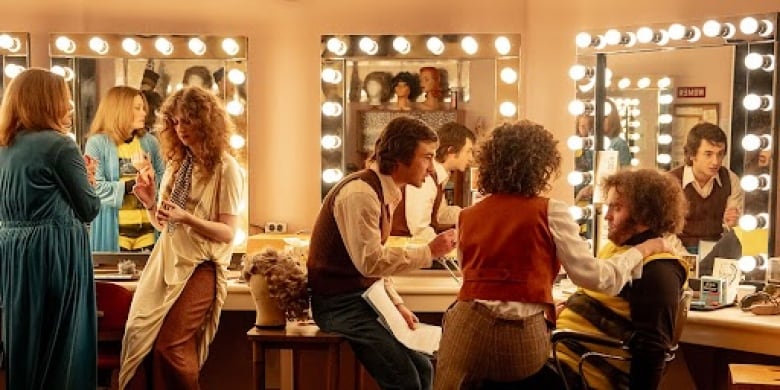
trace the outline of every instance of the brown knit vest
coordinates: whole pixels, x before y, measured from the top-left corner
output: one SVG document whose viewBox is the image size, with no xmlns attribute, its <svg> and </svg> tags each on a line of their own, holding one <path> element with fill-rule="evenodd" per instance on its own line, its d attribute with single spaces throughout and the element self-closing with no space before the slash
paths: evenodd
<svg viewBox="0 0 780 390">
<path fill-rule="evenodd" d="M 398 206 L 394 211 L 391 235 L 396 236 L 412 236 L 408 224 L 405 207 L 406 199 L 405 195 L 406 191 L 406 188 L 402 188 L 402 198 Z M 437 233 L 452 228 L 454 225 L 444 225 L 439 223 L 437 218 L 439 209 L 442 201 L 444 192 L 442 187 L 439 183 L 436 171 L 430 173 L 431 176 L 436 186 L 437 192 L 435 197 L 431 214 L 431 225 Z"/>
<path fill-rule="evenodd" d="M 552 284 L 560 269 L 560 263 L 556 255 L 556 248 L 548 222 L 548 198 L 498 194 L 494 194 L 474 205 L 461 211 L 459 218 L 458 239 L 463 277 L 463 283 L 458 296 L 461 301 L 477 299 L 547 304 L 548 319 L 554 323 L 554 310 L 552 292 Z"/>
<path fill-rule="evenodd" d="M 333 295 L 344 294 L 364 290 L 380 278 L 363 276 L 356 268 L 349 255 L 337 225 L 333 212 L 334 203 L 336 197 L 344 185 L 354 180 L 364 180 L 377 194 L 382 212 L 380 218 L 377 222 L 381 232 L 381 242 L 384 244 L 390 232 L 390 224 L 389 211 L 385 205 L 380 178 L 376 172 L 367 169 L 349 175 L 336 185 L 326 196 L 314 226 L 311 237 L 309 253 L 307 264 L 308 272 L 308 285 L 314 295 Z"/>
<path fill-rule="evenodd" d="M 689 247 L 697 246 L 700 240 L 715 241 L 719 240 L 723 232 L 722 222 L 728 199 L 731 193 L 731 182 L 727 167 L 721 167 L 718 173 L 721 184 L 714 183 L 712 191 L 707 198 L 702 198 L 692 185 L 688 185 L 683 189 L 689 204 L 689 210 L 687 214 L 683 231 L 679 236 L 684 246 Z M 668 172 L 682 184 L 684 165 Z"/>
</svg>

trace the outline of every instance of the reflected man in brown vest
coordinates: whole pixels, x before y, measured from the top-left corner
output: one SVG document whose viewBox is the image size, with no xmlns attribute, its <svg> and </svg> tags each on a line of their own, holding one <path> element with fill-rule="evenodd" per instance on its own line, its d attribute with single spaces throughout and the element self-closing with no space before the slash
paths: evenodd
<svg viewBox="0 0 780 390">
<path fill-rule="evenodd" d="M 437 233 L 453 227 L 457 221 L 461 208 L 454 205 L 448 205 L 444 196 L 444 187 L 448 181 L 452 171 L 464 172 L 472 161 L 473 157 L 473 150 L 476 139 L 474 133 L 466 127 L 453 121 L 442 126 L 438 131 L 439 143 L 434 160 L 432 173 L 426 177 L 421 187 L 407 186 L 402 190 L 403 196 L 401 201 L 393 216 L 392 236 L 410 236 L 423 239 L 427 241 L 434 237 Z"/>
<path fill-rule="evenodd" d="M 399 117 L 388 123 L 377 141 L 374 154 L 376 161 L 368 168 L 347 176 L 330 191 L 324 200 L 312 233 L 308 263 L 308 281 L 312 294 L 311 303 L 314 320 L 321 329 L 343 335 L 349 342 L 357 357 L 383 389 L 430 389 L 432 381 L 432 366 L 427 357 L 403 346 L 377 320 L 377 314 L 361 295 L 373 283 L 383 278 L 388 295 L 410 327 L 414 328 L 417 318 L 404 304 L 388 277 L 397 273 L 430 266 L 433 258 L 442 256 L 455 248 L 455 235 L 453 229 L 438 235 L 427 246 L 396 248 L 385 247 L 384 243 L 390 234 L 393 211 L 401 200 L 401 187 L 408 184 L 419 188 L 431 170 L 438 139 L 436 133 L 421 121 L 407 117 Z"/>
<path fill-rule="evenodd" d="M 699 240 L 719 241 L 724 231 L 736 226 L 743 205 L 744 195 L 739 179 L 735 173 L 722 166 L 723 160 L 727 152 L 727 137 L 722 129 L 711 123 L 704 122 L 696 125 L 689 131 L 684 148 L 686 165 L 674 169 L 670 172 L 681 184 L 689 204 L 689 212 L 686 218 L 684 229 L 678 236 L 689 253 L 698 253 Z"/>
</svg>

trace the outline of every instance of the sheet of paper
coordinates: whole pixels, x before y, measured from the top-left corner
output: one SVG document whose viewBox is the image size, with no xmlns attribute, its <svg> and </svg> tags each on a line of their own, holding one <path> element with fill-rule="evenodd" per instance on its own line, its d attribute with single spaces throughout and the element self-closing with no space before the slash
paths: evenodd
<svg viewBox="0 0 780 390">
<path fill-rule="evenodd" d="M 363 298 L 372 306 L 379 316 L 378 319 L 403 345 L 413 350 L 432 355 L 438 348 L 442 333 L 441 327 L 422 323 L 417 324 L 416 329 L 410 329 L 402 316 L 390 299 L 385 289 L 383 280 L 381 279 L 376 282 L 363 293 Z"/>
</svg>

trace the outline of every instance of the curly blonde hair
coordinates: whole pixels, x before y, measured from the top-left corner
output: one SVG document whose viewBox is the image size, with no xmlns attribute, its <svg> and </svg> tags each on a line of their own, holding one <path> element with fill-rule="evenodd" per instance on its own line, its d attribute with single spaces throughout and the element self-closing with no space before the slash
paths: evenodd
<svg viewBox="0 0 780 390">
<path fill-rule="evenodd" d="M 630 218 L 633 222 L 642 224 L 648 227 L 651 232 L 661 235 L 667 233 L 676 234 L 681 232 L 684 226 L 686 214 L 688 210 L 688 203 L 679 182 L 670 175 L 651 169 L 641 169 L 637 170 L 623 170 L 606 178 L 602 184 L 605 193 L 612 188 L 625 200 L 628 205 Z"/>
<path fill-rule="evenodd" d="M 197 142 L 192 147 L 193 154 L 199 158 L 194 162 L 206 172 L 213 172 L 215 167 L 221 162 L 222 155 L 229 150 L 229 138 L 232 134 L 234 127 L 222 103 L 212 92 L 197 86 L 192 86 L 180 89 L 168 97 L 162 106 L 162 127 L 160 135 L 162 146 L 163 155 L 175 173 L 180 166 L 186 154 L 187 148 L 179 138 L 176 132 L 174 123 L 177 118 L 187 123 L 192 129 Z M 164 193 L 169 194 L 173 183 L 169 183 Z"/>
<path fill-rule="evenodd" d="M 488 138 L 482 142 L 476 153 L 475 161 L 478 166 L 479 178 L 478 188 L 482 193 L 491 194 L 501 193 L 506 194 L 516 194 L 529 197 L 536 196 L 550 188 L 549 182 L 559 174 L 561 158 L 556 146 L 558 141 L 553 138 L 552 134 L 541 125 L 527 120 L 522 120 L 512 124 L 506 123 L 494 129 Z"/>
<path fill-rule="evenodd" d="M 288 320 L 303 320 L 308 318 L 309 300 L 307 285 L 307 277 L 298 263 L 289 256 L 281 254 L 272 248 L 265 248 L 260 252 L 243 259 L 242 277 L 247 281 L 254 275 L 262 275 L 266 280 L 270 296 L 284 313 Z"/>
</svg>

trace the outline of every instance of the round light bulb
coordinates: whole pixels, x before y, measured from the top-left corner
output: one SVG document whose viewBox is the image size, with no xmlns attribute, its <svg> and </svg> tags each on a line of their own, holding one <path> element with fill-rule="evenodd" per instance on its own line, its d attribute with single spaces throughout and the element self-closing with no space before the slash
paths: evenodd
<svg viewBox="0 0 780 390">
<path fill-rule="evenodd" d="M 3 49 L 8 50 L 12 47 L 14 46 L 14 38 L 13 38 L 8 34 L 0 34 L 0 49 Z"/>
<path fill-rule="evenodd" d="M 636 108 L 632 108 L 630 111 L 631 116 L 636 117 L 640 116 L 641 112 L 641 110 L 640 109 L 635 107 Z"/>
<path fill-rule="evenodd" d="M 578 186 L 584 183 L 586 178 L 586 174 L 580 171 L 572 171 L 567 175 L 567 179 L 568 183 L 572 186 Z"/>
<path fill-rule="evenodd" d="M 755 151 L 761 147 L 761 138 L 754 134 L 748 134 L 743 137 L 742 142 L 742 146 L 744 150 L 749 151 Z"/>
<path fill-rule="evenodd" d="M 55 47 L 61 51 L 69 54 L 74 52 L 76 48 L 76 45 L 74 41 L 64 36 L 59 36 L 55 41 Z"/>
<path fill-rule="evenodd" d="M 440 55 L 443 53 L 445 46 L 442 40 L 438 37 L 433 36 L 429 38 L 426 43 L 426 46 L 431 53 L 435 55 Z"/>
<path fill-rule="evenodd" d="M 577 35 L 575 39 L 576 46 L 583 49 L 588 47 L 592 45 L 593 40 L 592 36 L 588 33 L 586 32 L 582 32 L 578 34 Z"/>
<path fill-rule="evenodd" d="M 342 144 L 341 137 L 334 135 L 326 135 L 321 138 L 321 144 L 322 148 L 328 150 L 332 150 L 338 148 Z"/>
<path fill-rule="evenodd" d="M 466 54 L 471 55 L 475 54 L 478 50 L 479 45 L 475 38 L 471 36 L 465 36 L 461 41 L 461 47 Z"/>
<path fill-rule="evenodd" d="M 504 83 L 508 84 L 512 84 L 518 81 L 518 73 L 512 68 L 509 67 L 505 67 L 501 70 L 500 74 L 500 78 Z"/>
<path fill-rule="evenodd" d="M 671 135 L 672 134 L 664 133 L 663 134 L 659 134 L 657 138 L 658 144 L 663 145 L 668 145 L 672 143 L 673 139 Z"/>
<path fill-rule="evenodd" d="M 223 51 L 228 55 L 233 56 L 237 55 L 240 49 L 240 46 L 236 40 L 232 38 L 225 38 L 222 42 L 221 46 L 222 46 Z"/>
<path fill-rule="evenodd" d="M 744 175 L 740 180 L 740 185 L 743 190 L 747 192 L 752 192 L 758 189 L 759 185 L 759 178 L 754 175 Z"/>
<path fill-rule="evenodd" d="M 666 105 L 671 104 L 673 100 L 673 96 L 670 94 L 661 94 L 658 99 L 659 103 L 659 104 Z"/>
<path fill-rule="evenodd" d="M 744 61 L 746 67 L 751 70 L 755 70 L 761 67 L 763 63 L 763 55 L 754 52 L 746 55 Z"/>
<path fill-rule="evenodd" d="M 575 151 L 580 150 L 583 148 L 584 144 L 583 138 L 577 135 L 571 135 L 567 140 L 567 146 L 570 150 Z"/>
<path fill-rule="evenodd" d="M 643 89 L 649 87 L 651 84 L 651 80 L 647 77 L 641 77 L 637 82 L 637 87 L 641 89 Z"/>
<path fill-rule="evenodd" d="M 227 77 L 230 82 L 235 85 L 239 85 L 243 84 L 246 80 L 246 75 L 242 70 L 233 68 L 235 69 L 232 69 L 228 72 Z"/>
<path fill-rule="evenodd" d="M 660 89 L 664 89 L 668 88 L 671 84 L 671 79 L 668 77 L 661 77 L 657 82 L 657 87 Z"/>
<path fill-rule="evenodd" d="M 199 38 L 195 37 L 188 40 L 188 47 L 193 54 L 200 56 L 205 54 L 207 47 L 204 41 Z"/>
<path fill-rule="evenodd" d="M 721 35 L 721 25 L 718 21 L 714 20 L 709 20 L 704 23 L 702 27 L 702 31 L 705 36 L 713 38 Z"/>
<path fill-rule="evenodd" d="M 234 134 L 230 136 L 229 141 L 229 145 L 234 149 L 240 149 L 244 147 L 246 143 L 246 141 L 244 137 L 238 134 Z"/>
<path fill-rule="evenodd" d="M 758 220 L 754 215 L 747 214 L 740 217 L 738 223 L 740 227 L 744 230 L 749 231 L 755 230 L 758 226 Z"/>
<path fill-rule="evenodd" d="M 751 17 L 746 17 L 741 20 L 739 24 L 739 28 L 742 33 L 748 35 L 753 34 L 757 32 L 759 28 L 759 22 L 755 18 Z"/>
<path fill-rule="evenodd" d="M 661 164 L 666 165 L 671 163 L 671 156 L 668 154 L 664 153 L 662 154 L 658 154 L 656 159 L 659 164 Z"/>
<path fill-rule="evenodd" d="M 19 74 L 25 70 L 26 69 L 22 66 L 15 64 L 11 63 L 13 64 L 9 64 L 4 68 L 4 72 L 6 76 L 10 79 L 12 79 L 19 75 Z"/>
<path fill-rule="evenodd" d="M 641 27 L 637 30 L 636 35 L 636 37 L 639 43 L 648 43 L 652 41 L 655 34 L 654 33 L 652 29 L 648 27 Z"/>
<path fill-rule="evenodd" d="M 675 23 L 670 26 L 668 30 L 669 38 L 673 40 L 678 40 L 682 39 L 685 35 L 686 33 L 686 27 L 681 24 L 677 23 Z"/>
<path fill-rule="evenodd" d="M 226 104 L 225 108 L 226 110 L 230 115 L 237 116 L 241 115 L 244 111 L 244 105 L 238 100 L 232 100 Z"/>
<path fill-rule="evenodd" d="M 324 68 L 321 73 L 321 77 L 324 82 L 332 84 L 336 84 L 340 83 L 343 79 L 343 75 L 340 71 L 332 68 Z"/>
<path fill-rule="evenodd" d="M 132 38 L 124 38 L 121 45 L 124 51 L 129 54 L 134 56 L 140 54 L 141 50 L 141 46 L 139 42 Z"/>
<path fill-rule="evenodd" d="M 517 112 L 517 108 L 515 104 L 511 102 L 505 101 L 500 104 L 499 109 L 500 114 L 505 117 L 514 117 Z"/>
<path fill-rule="evenodd" d="M 325 169 L 322 173 L 322 180 L 326 183 L 335 183 L 343 178 L 343 172 L 339 169 L 332 168 L 330 169 Z"/>
<path fill-rule="evenodd" d="M 750 111 L 756 110 L 761 107 L 761 97 L 755 94 L 747 94 L 743 99 L 743 104 L 744 108 Z"/>
<path fill-rule="evenodd" d="M 622 38 L 622 35 L 618 30 L 614 29 L 610 29 L 605 32 L 604 37 L 605 40 L 608 45 L 616 45 L 620 43 Z"/>
<path fill-rule="evenodd" d="M 623 78 L 621 78 L 618 83 L 618 88 L 623 89 L 629 88 L 631 84 L 631 80 L 629 78 L 625 77 Z"/>
<path fill-rule="evenodd" d="M 635 167 L 639 166 L 640 162 L 641 161 L 637 158 L 632 158 L 630 162 L 631 166 Z"/>
<path fill-rule="evenodd" d="M 757 259 L 753 256 L 742 256 L 738 261 L 738 268 L 743 272 L 750 272 L 755 269 L 757 265 Z"/>
<path fill-rule="evenodd" d="M 338 56 L 341 56 L 347 53 L 347 43 L 342 40 L 336 37 L 330 37 L 326 43 L 326 48 L 332 53 Z"/>
<path fill-rule="evenodd" d="M 573 220 L 577 221 L 582 220 L 585 214 L 584 210 L 581 207 L 577 206 L 569 206 L 568 211 Z"/>
<path fill-rule="evenodd" d="M 569 113 L 575 116 L 577 116 L 581 115 L 585 112 L 586 108 L 586 107 L 585 103 L 579 100 L 574 100 L 569 103 L 568 108 Z"/>
<path fill-rule="evenodd" d="M 673 118 L 674 117 L 670 114 L 660 114 L 658 118 L 658 122 L 662 124 L 668 124 L 672 122 Z"/>
<path fill-rule="evenodd" d="M 398 53 L 403 54 L 408 54 L 411 49 L 411 45 L 410 41 L 406 38 L 402 36 L 399 36 L 393 39 L 393 47 Z"/>
<path fill-rule="evenodd" d="M 337 102 L 325 102 L 322 106 L 322 112 L 325 116 L 334 117 L 341 115 L 343 112 L 343 108 L 341 104 Z"/>
<path fill-rule="evenodd" d="M 103 39 L 99 37 L 93 37 L 89 40 L 88 45 L 92 51 L 100 55 L 103 55 L 107 53 L 109 49 L 108 43 Z"/>
<path fill-rule="evenodd" d="M 583 65 L 579 64 L 574 64 L 569 70 L 569 76 L 572 80 L 577 81 L 581 80 L 586 76 L 587 72 L 587 68 Z"/>
<path fill-rule="evenodd" d="M 358 46 L 365 54 L 370 55 L 375 55 L 378 51 L 378 43 L 373 39 L 369 37 L 364 37 L 360 39 Z"/>
<path fill-rule="evenodd" d="M 168 39 L 161 37 L 156 39 L 154 45 L 156 50 L 163 55 L 171 55 L 174 49 L 173 45 Z"/>
<path fill-rule="evenodd" d="M 504 36 L 500 36 L 495 39 L 494 45 L 497 52 L 501 55 L 508 55 L 510 51 L 512 46 L 510 40 Z"/>
<path fill-rule="evenodd" d="M 670 35 L 669 34 L 666 30 L 662 29 L 660 31 L 659 29 L 657 36 L 654 36 L 654 40 L 658 46 L 664 46 L 669 43 L 670 39 Z"/>
</svg>

